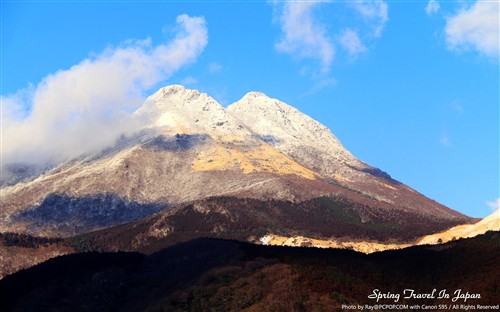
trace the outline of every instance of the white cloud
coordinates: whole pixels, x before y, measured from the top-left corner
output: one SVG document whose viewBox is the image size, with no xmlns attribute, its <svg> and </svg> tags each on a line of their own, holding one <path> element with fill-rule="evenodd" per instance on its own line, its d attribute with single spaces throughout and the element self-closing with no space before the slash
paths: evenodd
<svg viewBox="0 0 500 312">
<path fill-rule="evenodd" d="M 276 45 L 276 49 L 281 52 L 291 54 L 300 58 L 311 58 L 319 60 L 324 72 L 328 71 L 334 56 L 334 46 L 327 37 L 325 27 L 317 21 L 313 13 L 313 9 L 319 5 L 319 2 L 311 1 L 306 2 L 284 2 L 282 14 L 279 16 L 278 21 L 283 32 L 283 37 Z"/>
<path fill-rule="evenodd" d="M 340 43 L 347 51 L 349 55 L 354 56 L 358 54 L 362 53 L 366 51 L 366 47 L 364 46 L 359 38 L 357 33 L 353 30 L 348 28 L 349 29 L 344 29 L 341 33 L 339 38 L 340 42 Z"/>
<path fill-rule="evenodd" d="M 388 20 L 388 4 L 381 0 L 361 0 L 359 1 L 354 1 L 353 4 L 354 8 L 372 25 L 373 31 L 373 35 L 376 37 L 380 37 L 382 33 L 384 27 Z"/>
<path fill-rule="evenodd" d="M 208 42 L 207 31 L 204 18 L 181 15 L 177 17 L 176 36 L 168 43 L 152 47 L 150 40 L 137 41 L 131 40 L 116 48 L 110 48 L 95 57 L 87 59 L 67 70 L 59 71 L 46 77 L 25 97 L 26 90 L 20 90 L 14 95 L 2 97 L 2 164 L 17 162 L 44 163 L 61 161 L 84 154 L 99 151 L 108 146 L 112 145 L 119 136 L 134 130 L 140 126 L 138 121 L 132 119 L 131 112 L 143 102 L 143 93 L 156 84 L 166 79 L 183 66 L 193 62 L 201 54 Z M 23 115 L 24 107 L 31 107 L 29 113 Z"/>
<path fill-rule="evenodd" d="M 427 5 L 425 9 L 425 11 L 427 15 L 431 15 L 436 13 L 439 11 L 440 7 L 440 5 L 438 1 L 434 0 L 430 0 Z"/>
<path fill-rule="evenodd" d="M 483 54 L 490 57 L 497 57 L 499 53 L 499 9 L 500 3 L 496 1 L 477 1 L 472 6 L 467 9 L 463 9 L 456 15 L 447 19 L 445 30 L 446 34 L 446 40 L 449 47 L 453 50 L 474 49 Z"/>
<path fill-rule="evenodd" d="M 269 0 L 274 6 L 273 22 L 280 26 L 282 34 L 281 38 L 275 45 L 276 51 L 289 54 L 293 58 L 301 60 L 318 60 L 320 70 L 315 66 L 308 63 L 303 64 L 300 74 L 309 76 L 314 83 L 310 90 L 302 94 L 304 97 L 335 85 L 336 80 L 330 77 L 330 69 L 337 52 L 347 54 L 351 59 L 368 50 L 367 46 L 381 36 L 383 28 L 388 20 L 388 6 L 383 0 L 365 0 L 337 2 L 329 0 L 289 1 Z M 317 11 L 321 7 L 324 11 Z"/>
<path fill-rule="evenodd" d="M 349 14 L 346 9 L 353 11 L 356 15 L 351 19 L 339 19 L 338 21 L 333 18 L 322 20 L 318 17 L 316 9 L 321 5 L 328 6 L 332 1 L 328 0 L 292 1 L 280 1 L 274 0 L 275 12 L 279 13 L 274 19 L 280 26 L 283 34 L 282 38 L 275 46 L 278 51 L 287 53 L 299 59 L 315 59 L 320 62 L 323 75 L 328 72 L 334 59 L 337 45 L 345 49 L 351 57 L 367 50 L 360 38 L 367 40 L 372 40 L 381 36 L 384 27 L 388 20 L 388 4 L 381 0 L 367 0 L 336 2 L 334 8 L 341 17 Z M 355 32 L 350 28 L 334 24 L 340 22 L 345 23 L 356 21 L 358 16 L 362 16 L 362 22 L 357 24 L 354 28 L 361 28 L 362 32 Z M 341 29 L 340 33 L 334 30 Z"/>
<path fill-rule="evenodd" d="M 491 211 L 496 211 L 500 209 L 500 198 L 497 198 L 493 201 L 487 201 L 486 204 L 493 210 Z"/>
<path fill-rule="evenodd" d="M 223 68 L 223 66 L 218 63 L 214 62 L 213 62 L 208 65 L 208 69 L 209 73 L 216 73 L 220 72 Z"/>
</svg>

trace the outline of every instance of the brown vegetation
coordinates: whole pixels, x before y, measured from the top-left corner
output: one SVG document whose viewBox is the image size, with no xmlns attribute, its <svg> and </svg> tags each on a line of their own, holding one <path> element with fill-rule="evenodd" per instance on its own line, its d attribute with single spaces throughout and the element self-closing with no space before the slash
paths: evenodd
<svg viewBox="0 0 500 312">
<path fill-rule="evenodd" d="M 208 237 L 256 241 L 261 237 L 269 233 L 286 236 L 300 235 L 312 238 L 345 240 L 352 241 L 370 241 L 402 243 L 408 243 L 425 234 L 434 233 L 463 222 L 463 220 L 442 219 L 412 212 L 390 211 L 353 202 L 340 195 L 333 197 L 323 197 L 297 203 L 287 201 L 247 199 L 228 197 L 215 197 L 168 209 L 140 221 L 73 237 L 69 240 L 77 250 L 101 250 L 105 251 L 122 250 L 134 250 L 151 253 L 177 243 L 200 237 Z"/>
<path fill-rule="evenodd" d="M 233 241 L 199 239 L 175 246 L 147 256 L 136 253 L 85 253 L 59 257 L 30 269 L 19 272 L 0 281 L 0 310 L 5 311 L 27 311 L 35 307 L 39 310 L 64 311 L 276 311 L 340 311 L 342 304 L 375 304 L 366 297 L 375 289 L 397 293 L 406 288 L 411 288 L 421 292 L 428 292 L 435 288 L 446 289 L 451 293 L 457 289 L 481 294 L 481 299 L 468 299 L 467 304 L 498 304 L 500 272 L 497 267 L 497 260 L 500 255 L 500 232 L 491 232 L 472 239 L 463 239 L 440 246 L 422 246 L 401 250 L 364 255 L 352 251 L 310 248 L 261 246 Z M 418 300 L 400 300 L 401 304 L 451 304 L 451 300 L 424 299 Z M 378 303 L 392 303 L 392 300 L 383 300 Z"/>
<path fill-rule="evenodd" d="M 0 279 L 7 275 L 32 266 L 54 257 L 74 252 L 74 249 L 67 244 L 62 239 L 56 238 L 35 237 L 26 234 L 8 233 L 0 233 Z"/>
</svg>

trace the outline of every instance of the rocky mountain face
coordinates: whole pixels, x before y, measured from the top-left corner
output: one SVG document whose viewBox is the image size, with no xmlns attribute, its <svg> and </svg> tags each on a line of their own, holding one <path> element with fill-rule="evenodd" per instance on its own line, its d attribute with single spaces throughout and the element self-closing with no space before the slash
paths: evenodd
<svg viewBox="0 0 500 312">
<path fill-rule="evenodd" d="M 326 127 L 290 106 L 261 93 L 251 92 L 226 109 L 206 94 L 175 85 L 163 88 L 147 99 L 143 106 L 134 113 L 135 117 L 147 121 L 148 126 L 135 136 L 122 139 L 113 147 L 97 155 L 91 155 L 67 162 L 39 176 L 1 189 L 0 232 L 26 233 L 45 236 L 68 236 L 138 220 L 159 211 L 163 214 L 184 213 L 181 207 L 213 198 L 253 199 L 263 203 L 270 200 L 279 201 L 284 208 L 277 209 L 270 207 L 260 214 L 254 210 L 254 205 L 242 204 L 238 206 L 238 214 L 222 207 L 224 217 L 213 224 L 213 231 L 222 233 L 230 227 L 228 222 L 240 217 L 238 224 L 245 225 L 242 206 L 252 214 L 252 226 L 266 230 L 308 231 L 319 236 L 326 235 L 389 238 L 408 238 L 440 231 L 451 226 L 468 222 L 470 218 L 427 198 L 378 169 L 370 166 L 355 158 Z M 298 225 L 288 222 L 261 221 L 278 213 L 286 220 L 287 209 L 318 198 L 327 198 L 331 201 L 348 203 L 338 215 L 366 228 L 377 228 L 381 223 L 384 230 L 393 227 L 401 229 L 388 236 L 359 231 L 343 225 L 331 232 L 317 233 L 313 223 Z M 318 209 L 298 210 L 301 214 L 318 213 L 332 214 L 323 226 L 336 227 L 335 210 L 320 202 Z M 416 231 L 410 220 L 419 220 L 417 224 L 426 224 L 426 232 Z M 199 212 L 196 218 L 202 219 L 212 216 L 212 212 Z M 159 228 L 158 231 L 178 231 L 173 225 L 170 230 Z"/>
<path fill-rule="evenodd" d="M 428 200 L 422 203 L 423 198 L 409 187 L 391 178 L 390 175 L 355 158 L 325 126 L 294 108 L 278 100 L 270 98 L 262 93 L 250 92 L 240 100 L 226 108 L 232 115 L 236 116 L 250 128 L 257 135 L 280 152 L 301 164 L 317 172 L 321 177 L 330 182 L 355 191 L 367 196 L 405 209 L 422 212 L 428 209 L 441 213 L 446 213 L 442 205 Z"/>
<path fill-rule="evenodd" d="M 340 142 L 331 132 L 328 128 L 292 107 L 278 100 L 270 98 L 263 93 L 252 92 L 245 95 L 242 99 L 227 107 L 227 111 L 238 118 L 248 126 L 252 132 L 284 154 L 295 159 L 299 160 L 323 175 L 332 176 L 336 173 L 340 176 L 352 167 L 362 170 L 369 167 L 358 160 L 348 151 L 344 148 Z"/>
</svg>

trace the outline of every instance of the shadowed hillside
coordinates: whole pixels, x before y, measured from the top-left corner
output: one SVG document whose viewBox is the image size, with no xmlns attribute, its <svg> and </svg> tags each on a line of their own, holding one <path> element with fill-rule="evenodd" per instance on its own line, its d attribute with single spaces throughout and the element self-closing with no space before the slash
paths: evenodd
<svg viewBox="0 0 500 312">
<path fill-rule="evenodd" d="M 411 212 L 392 212 L 354 202 L 342 195 L 333 197 L 322 197 L 298 203 L 276 200 L 260 200 L 248 198 L 222 197 L 213 197 L 162 211 L 150 217 L 131 223 L 75 236 L 69 240 L 78 251 L 111 251 L 124 250 L 150 253 L 177 243 L 201 237 L 232 239 L 243 241 L 256 241 L 267 233 L 281 234 L 286 236 L 301 235 L 323 238 L 366 240 L 402 242 L 409 242 L 427 233 L 434 233 L 460 223 L 460 220 L 441 219 Z"/>
<path fill-rule="evenodd" d="M 376 289 L 386 292 L 397 293 L 409 288 L 422 292 L 431 292 L 434 288 L 445 289 L 452 293 L 458 289 L 482 295 L 480 299 L 468 299 L 466 304 L 498 304 L 500 296 L 500 272 L 497 261 L 500 254 L 500 232 L 490 232 L 472 239 L 464 239 L 438 246 L 422 246 L 399 250 L 366 255 L 347 250 L 260 246 L 241 242 L 212 239 L 198 239 L 168 248 L 147 256 L 137 253 L 98 253 L 94 252 L 58 257 L 32 268 L 19 272 L 0 281 L 1 311 L 32 311 L 35 306 L 38 311 L 290 311 L 330 311 L 341 310 L 342 304 L 375 304 L 366 297 Z M 451 300 L 425 299 L 407 301 L 402 299 L 397 303 L 406 304 L 452 304 Z M 378 303 L 393 303 L 393 300 L 382 300 Z"/>
</svg>

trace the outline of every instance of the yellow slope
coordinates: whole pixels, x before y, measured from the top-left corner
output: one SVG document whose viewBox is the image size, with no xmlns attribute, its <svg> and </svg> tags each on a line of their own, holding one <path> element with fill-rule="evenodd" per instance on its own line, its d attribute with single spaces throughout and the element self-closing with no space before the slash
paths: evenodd
<svg viewBox="0 0 500 312">
<path fill-rule="evenodd" d="M 223 141 L 219 141 L 213 146 L 199 154 L 192 165 L 192 168 L 197 171 L 218 171 L 240 169 L 245 173 L 258 172 L 268 172 L 281 175 L 293 174 L 311 180 L 320 177 L 316 173 L 302 166 L 293 160 L 287 157 L 269 145 L 263 144 L 252 146 L 240 146 L 236 144 L 232 144 L 227 138 Z"/>
</svg>

